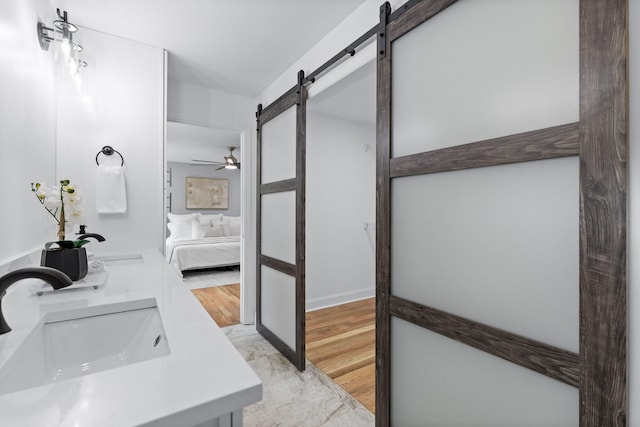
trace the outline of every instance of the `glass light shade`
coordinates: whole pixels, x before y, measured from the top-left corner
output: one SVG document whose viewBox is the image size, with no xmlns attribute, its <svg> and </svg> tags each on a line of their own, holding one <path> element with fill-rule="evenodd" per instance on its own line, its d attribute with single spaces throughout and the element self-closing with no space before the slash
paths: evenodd
<svg viewBox="0 0 640 427">
<path fill-rule="evenodd" d="M 53 24 L 55 28 L 63 32 L 67 31 L 70 33 L 74 33 L 78 31 L 78 27 L 71 23 L 67 21 L 63 20 L 55 20 Z"/>
<path fill-rule="evenodd" d="M 70 40 L 66 39 L 62 39 L 59 43 L 61 57 L 62 61 L 68 61 L 71 56 L 72 46 Z"/>
</svg>

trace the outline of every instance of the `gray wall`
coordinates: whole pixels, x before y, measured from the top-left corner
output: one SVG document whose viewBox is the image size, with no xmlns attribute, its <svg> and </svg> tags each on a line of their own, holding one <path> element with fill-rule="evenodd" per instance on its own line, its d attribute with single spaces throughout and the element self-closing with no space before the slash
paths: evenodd
<svg viewBox="0 0 640 427">
<path fill-rule="evenodd" d="M 203 213 L 220 213 L 231 216 L 240 216 L 240 202 L 241 198 L 240 179 L 240 171 L 236 170 L 215 170 L 219 165 L 212 165 L 211 167 L 201 166 L 193 166 L 186 163 L 168 162 L 167 164 L 172 172 L 172 184 L 169 188 L 172 198 L 172 203 L 171 212 L 176 214 L 191 213 L 199 211 Z M 229 209 L 186 209 L 186 177 L 229 179 Z"/>
</svg>

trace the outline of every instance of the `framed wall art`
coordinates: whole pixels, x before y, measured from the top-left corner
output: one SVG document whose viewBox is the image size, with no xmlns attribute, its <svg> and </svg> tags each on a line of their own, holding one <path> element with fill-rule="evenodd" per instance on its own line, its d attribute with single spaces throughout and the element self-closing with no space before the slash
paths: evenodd
<svg viewBox="0 0 640 427">
<path fill-rule="evenodd" d="M 186 209 L 228 209 L 228 179 L 186 177 Z"/>
</svg>

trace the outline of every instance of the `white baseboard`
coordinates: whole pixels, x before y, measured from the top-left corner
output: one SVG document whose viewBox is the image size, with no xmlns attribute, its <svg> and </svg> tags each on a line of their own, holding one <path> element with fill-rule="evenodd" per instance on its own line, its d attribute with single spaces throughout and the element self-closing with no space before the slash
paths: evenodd
<svg viewBox="0 0 640 427">
<path fill-rule="evenodd" d="M 369 288 L 341 293 L 321 297 L 306 299 L 306 311 L 314 311 L 319 309 L 326 308 L 360 300 L 370 298 L 375 296 L 375 288 Z"/>
</svg>

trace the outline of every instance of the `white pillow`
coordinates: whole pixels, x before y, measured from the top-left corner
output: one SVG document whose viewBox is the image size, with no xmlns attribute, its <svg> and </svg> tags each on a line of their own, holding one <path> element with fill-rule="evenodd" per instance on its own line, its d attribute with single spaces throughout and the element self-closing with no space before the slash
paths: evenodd
<svg viewBox="0 0 640 427">
<path fill-rule="evenodd" d="M 212 226 L 217 224 L 222 223 L 223 218 L 223 214 L 207 215 L 203 215 L 201 214 L 199 218 L 201 224 L 206 225 Z"/>
<path fill-rule="evenodd" d="M 170 222 L 167 226 L 170 232 L 170 238 L 175 239 L 184 239 L 191 238 L 192 232 L 192 227 L 190 223 L 176 223 Z"/>
<path fill-rule="evenodd" d="M 167 217 L 170 223 L 185 223 L 190 225 L 191 221 L 198 218 L 200 214 L 199 213 L 183 214 L 179 214 L 167 213 Z"/>
<path fill-rule="evenodd" d="M 225 217 L 224 226 L 224 230 L 225 236 L 240 236 L 241 224 L 241 216 L 235 217 Z"/>
<path fill-rule="evenodd" d="M 201 237 L 222 237 L 223 235 L 223 228 L 222 224 L 217 224 L 219 225 L 214 225 L 210 227 L 206 226 L 202 226 L 203 236 Z"/>
<path fill-rule="evenodd" d="M 215 237 L 219 237 L 223 236 L 223 229 L 222 224 L 218 224 L 213 226 L 203 225 L 198 221 L 194 220 L 191 224 L 191 237 L 194 238 Z"/>
<path fill-rule="evenodd" d="M 238 218 L 238 220 L 230 220 L 229 223 L 229 232 L 230 236 L 240 236 L 241 228 L 241 222 Z"/>
</svg>

